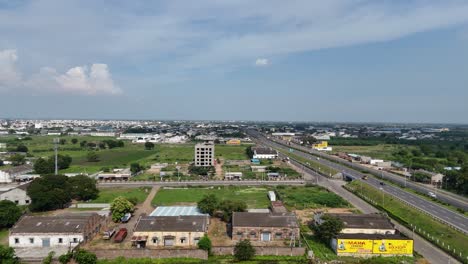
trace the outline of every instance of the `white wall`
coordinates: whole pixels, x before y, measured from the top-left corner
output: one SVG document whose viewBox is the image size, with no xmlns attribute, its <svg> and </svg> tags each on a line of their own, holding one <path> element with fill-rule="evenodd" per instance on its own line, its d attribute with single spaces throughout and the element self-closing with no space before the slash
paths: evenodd
<svg viewBox="0 0 468 264">
<path fill-rule="evenodd" d="M 42 240 L 48 238 L 50 239 L 50 247 L 67 246 L 76 247 L 80 241 L 83 241 L 83 234 L 11 234 L 9 237 L 9 246 L 15 248 L 25 248 L 42 247 Z M 15 238 L 19 238 L 19 243 L 15 243 Z M 73 238 L 77 238 L 77 242 L 73 242 Z M 62 238 L 62 243 L 59 243 L 59 238 Z M 31 244 L 30 238 L 34 240 Z"/>
<path fill-rule="evenodd" d="M 11 183 L 12 181 L 10 174 L 4 171 L 1 171 L 0 169 L 0 183 Z"/>
<path fill-rule="evenodd" d="M 18 201 L 17 205 L 26 205 L 30 204 L 31 200 L 29 196 L 27 196 L 26 191 L 22 190 L 23 189 L 14 188 L 4 193 L 0 194 L 0 200 L 8 200 L 14 202 Z"/>
</svg>

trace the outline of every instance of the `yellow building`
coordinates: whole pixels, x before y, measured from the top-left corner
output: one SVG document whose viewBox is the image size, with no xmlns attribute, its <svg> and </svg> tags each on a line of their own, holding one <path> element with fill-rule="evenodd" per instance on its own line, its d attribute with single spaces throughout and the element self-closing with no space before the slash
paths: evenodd
<svg viewBox="0 0 468 264">
<path fill-rule="evenodd" d="M 312 148 L 316 150 L 331 151 L 332 149 L 332 148 L 328 146 L 328 142 L 326 141 L 321 141 L 320 143 L 314 144 L 313 143 Z"/>
<path fill-rule="evenodd" d="M 240 145 L 241 143 L 242 142 L 238 139 L 231 139 L 227 141 L 226 144 L 229 145 Z"/>
<path fill-rule="evenodd" d="M 132 241 L 132 245 L 138 248 L 151 247 L 196 247 L 199 241 L 207 232 L 209 220 L 207 216 L 192 216 L 144 216 L 139 219 L 135 227 L 131 241 Z"/>
</svg>

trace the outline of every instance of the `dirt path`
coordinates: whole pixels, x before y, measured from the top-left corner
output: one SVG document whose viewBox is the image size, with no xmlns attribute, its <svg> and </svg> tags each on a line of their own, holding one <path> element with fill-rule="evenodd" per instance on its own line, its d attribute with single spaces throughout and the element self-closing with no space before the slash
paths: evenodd
<svg viewBox="0 0 468 264">
<path fill-rule="evenodd" d="M 224 162 L 224 161 L 225 160 L 220 158 L 220 162 L 218 163 L 216 163 L 215 168 L 215 178 L 220 180 L 224 179 L 223 171 L 222 166 Z"/>
<path fill-rule="evenodd" d="M 154 186 L 151 190 L 144 202 L 139 207 L 137 211 L 137 213 L 138 215 L 143 213 L 150 214 L 154 209 L 154 207 L 152 205 L 152 201 L 159 189 L 159 186 Z"/>
</svg>

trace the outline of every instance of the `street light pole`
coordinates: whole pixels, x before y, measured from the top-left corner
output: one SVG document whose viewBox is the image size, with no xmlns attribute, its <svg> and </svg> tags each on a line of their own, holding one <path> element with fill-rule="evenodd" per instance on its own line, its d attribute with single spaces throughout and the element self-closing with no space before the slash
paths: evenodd
<svg viewBox="0 0 468 264">
<path fill-rule="evenodd" d="M 59 138 L 54 138 L 53 141 L 54 145 L 55 159 L 55 175 L 58 175 L 58 148 Z"/>
</svg>

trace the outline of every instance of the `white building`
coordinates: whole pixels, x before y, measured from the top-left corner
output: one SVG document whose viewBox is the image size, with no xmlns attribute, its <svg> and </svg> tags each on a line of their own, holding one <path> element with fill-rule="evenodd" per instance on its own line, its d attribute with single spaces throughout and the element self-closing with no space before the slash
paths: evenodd
<svg viewBox="0 0 468 264">
<path fill-rule="evenodd" d="M 271 202 L 277 201 L 276 200 L 276 195 L 274 191 L 269 191 L 268 194 L 268 196 Z"/>
<path fill-rule="evenodd" d="M 16 177 L 29 173 L 33 171 L 33 167 L 28 164 L 23 165 L 14 167 L 4 170 L 0 170 L 0 183 L 10 183 L 14 181 Z"/>
<path fill-rule="evenodd" d="M 0 201 L 3 200 L 8 200 L 13 202 L 17 204 L 18 205 L 29 205 L 31 201 L 30 197 L 28 196 L 26 191 L 28 186 L 29 186 L 29 183 L 28 183 L 20 185 L 12 186 L 0 189 Z"/>
<path fill-rule="evenodd" d="M 276 159 L 278 156 L 278 152 L 275 150 L 268 148 L 263 148 L 257 147 L 259 148 L 254 148 L 252 149 L 253 153 L 253 159 Z"/>
<path fill-rule="evenodd" d="M 81 242 L 85 242 L 91 240 L 95 235 L 99 233 L 100 229 L 105 226 L 105 217 L 99 215 L 95 213 L 81 213 L 79 214 L 72 214 L 53 216 L 38 216 L 28 215 L 24 216 L 11 228 L 9 238 L 9 246 L 15 248 L 49 248 L 54 251 L 54 247 L 61 248 L 74 248 Z"/>
<path fill-rule="evenodd" d="M 241 172 L 227 172 L 226 171 L 224 179 L 225 178 L 227 180 L 240 180 L 242 179 L 243 173 Z"/>
<path fill-rule="evenodd" d="M 195 145 L 195 166 L 214 166 L 215 147 L 213 143 L 200 143 Z"/>
</svg>

